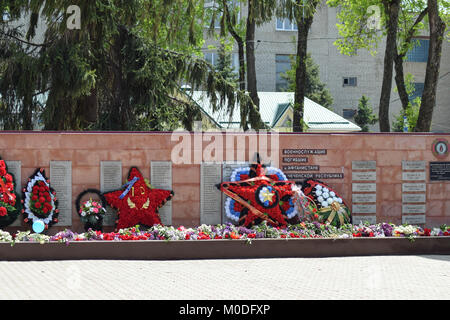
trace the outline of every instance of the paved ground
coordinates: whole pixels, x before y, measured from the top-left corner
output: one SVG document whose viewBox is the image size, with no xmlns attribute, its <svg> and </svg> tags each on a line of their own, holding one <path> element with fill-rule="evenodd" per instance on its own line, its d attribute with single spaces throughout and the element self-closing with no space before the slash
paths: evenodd
<svg viewBox="0 0 450 320">
<path fill-rule="evenodd" d="M 109 300 L 124 299 L 200 300 L 221 299 L 237 300 L 242 299 L 281 300 L 316 299 L 414 299 L 426 300 L 450 299 L 450 256 L 378 256 L 374 257 L 317 258 L 229 260 L 136 261 L 68 261 L 28 262 L 0 262 L 0 299 L 105 299 Z"/>
</svg>

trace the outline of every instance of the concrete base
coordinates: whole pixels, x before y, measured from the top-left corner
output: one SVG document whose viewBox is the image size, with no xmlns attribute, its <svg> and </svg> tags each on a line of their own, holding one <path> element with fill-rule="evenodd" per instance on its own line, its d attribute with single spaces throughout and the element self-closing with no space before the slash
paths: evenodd
<svg viewBox="0 0 450 320">
<path fill-rule="evenodd" d="M 382 255 L 450 255 L 450 237 L 422 237 L 411 241 L 405 238 L 369 238 L 347 239 L 264 239 L 252 240 L 251 244 L 243 240 L 168 241 L 125 241 L 115 242 L 103 241 L 73 242 L 68 245 L 57 243 L 42 244 L 25 242 L 17 243 L 13 246 L 5 243 L 0 245 L 0 261 L 27 261 L 34 260 L 38 261 L 53 260 L 165 260 L 188 259 L 227 259 L 260 258 L 303 257 L 328 257 Z"/>
</svg>

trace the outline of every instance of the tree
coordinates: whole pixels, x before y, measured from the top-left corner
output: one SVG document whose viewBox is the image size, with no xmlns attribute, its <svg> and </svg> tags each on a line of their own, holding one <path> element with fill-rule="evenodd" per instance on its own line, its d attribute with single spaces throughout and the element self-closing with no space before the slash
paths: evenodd
<svg viewBox="0 0 450 320">
<path fill-rule="evenodd" d="M 367 49 L 373 53 L 382 37 L 386 34 L 386 46 L 384 63 L 383 78 L 379 109 L 380 131 L 389 131 L 389 110 L 390 94 L 392 83 L 392 72 L 393 62 L 395 60 L 396 82 L 403 109 L 408 105 L 408 98 L 405 88 L 405 77 L 402 64 L 406 54 L 413 44 L 413 38 L 423 26 L 422 21 L 426 16 L 430 16 L 432 6 L 434 12 L 430 24 L 430 37 L 429 59 L 427 63 L 426 77 L 429 82 L 429 90 L 424 93 L 427 99 L 421 102 L 426 104 L 419 121 L 424 125 L 417 126 L 416 130 L 430 130 L 432 112 L 435 102 L 440 56 L 442 48 L 442 40 L 445 27 L 442 16 L 448 21 L 448 14 L 449 4 L 447 0 L 414 1 L 384 0 L 373 1 L 359 0 L 354 0 L 342 2 L 337 0 L 330 0 L 326 3 L 332 6 L 340 6 L 338 17 L 340 21 L 338 25 L 339 32 L 342 38 L 335 42 L 343 54 L 355 54 L 356 49 L 363 48 Z M 378 18 L 380 22 L 381 30 L 369 27 L 367 22 L 374 14 L 376 8 L 380 9 Z M 431 24 L 435 25 L 432 30 Z"/>
<path fill-rule="evenodd" d="M 39 111 L 47 130 L 85 130 L 90 129 L 113 130 L 171 130 L 183 124 L 187 127 L 192 118 L 192 105 L 179 97 L 183 94 L 179 84 L 186 83 L 192 87 L 205 86 L 214 108 L 234 106 L 237 100 L 244 107 L 252 104 L 250 97 L 220 75 L 205 61 L 192 55 L 203 41 L 202 21 L 204 13 L 203 4 L 193 0 L 178 1 L 104 0 L 79 2 L 82 16 L 82 30 L 67 30 L 65 10 L 74 1 L 66 0 L 44 0 L 22 1 L 7 0 L 11 12 L 23 12 L 30 17 L 30 28 L 24 33 L 13 35 L 8 28 L 0 33 L 0 42 L 5 43 L 0 49 L 0 87 L 4 88 L 0 93 L 9 110 L 18 110 L 18 114 L 24 114 L 22 122 L 27 124 L 33 111 Z M 43 44 L 32 43 L 32 36 L 39 20 L 45 20 L 48 25 Z M 30 110 L 36 100 L 44 100 L 42 109 Z M 25 82 L 28 86 L 17 87 Z"/>
<path fill-rule="evenodd" d="M 233 10 L 227 3 L 231 1 L 220 0 L 217 10 L 214 12 L 210 30 L 214 28 L 216 18 L 221 14 L 221 35 L 223 36 L 226 30 L 234 38 L 238 46 L 240 87 L 242 91 L 245 84 L 254 105 L 249 108 L 241 107 L 241 125 L 244 129 L 248 129 L 247 120 L 251 127 L 256 130 L 266 128 L 266 126 L 262 120 L 259 111 L 259 100 L 257 88 L 255 48 L 255 35 L 256 27 L 270 20 L 274 15 L 276 4 L 276 0 L 246 0 L 241 2 L 247 6 L 247 16 L 245 22 L 245 27 L 237 18 L 239 11 L 237 4 Z M 246 82 L 243 80 L 246 75 Z"/>
<path fill-rule="evenodd" d="M 429 132 L 431 129 L 433 110 L 436 103 L 436 93 L 439 77 L 439 73 L 441 58 L 442 46 L 446 25 L 440 16 L 438 4 L 437 0 L 428 0 L 428 16 L 430 32 L 430 42 L 424 87 L 424 89 L 421 100 L 421 105 L 415 130 L 417 132 Z"/>
<path fill-rule="evenodd" d="M 326 108 L 332 110 L 333 98 L 328 89 L 324 83 L 320 81 L 320 76 L 319 67 L 314 61 L 310 54 L 308 53 L 305 61 L 306 73 L 305 92 L 305 96 Z M 295 58 L 291 56 L 291 69 L 281 76 L 288 80 L 288 86 L 287 90 L 291 92 L 295 91 L 296 84 L 295 79 L 297 67 Z"/>
<path fill-rule="evenodd" d="M 357 112 L 354 119 L 357 125 L 361 127 L 363 133 L 364 132 L 369 132 L 369 125 L 374 125 L 378 120 L 378 119 L 374 113 L 373 115 L 373 110 L 369 103 L 369 99 L 365 96 L 363 95 L 359 101 L 358 108 Z"/>
<path fill-rule="evenodd" d="M 304 99 L 305 97 L 306 89 L 305 85 L 307 76 L 306 73 L 307 46 L 308 35 L 312 24 L 314 15 L 321 1 L 317 0 L 303 1 L 305 0 L 280 0 L 278 16 L 290 19 L 292 21 L 296 21 L 298 29 L 297 38 L 296 72 L 295 79 L 294 105 L 293 112 L 293 132 L 303 132 Z"/>
</svg>

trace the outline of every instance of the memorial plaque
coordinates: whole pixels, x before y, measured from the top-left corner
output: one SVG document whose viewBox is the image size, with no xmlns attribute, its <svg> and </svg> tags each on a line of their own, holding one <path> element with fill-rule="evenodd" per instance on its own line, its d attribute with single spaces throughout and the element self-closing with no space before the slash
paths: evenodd
<svg viewBox="0 0 450 320">
<path fill-rule="evenodd" d="M 282 167 L 282 171 L 318 171 L 320 170 L 320 166 L 316 165 L 306 165 L 302 166 L 296 165 L 288 165 Z"/>
<path fill-rule="evenodd" d="M 376 213 L 376 204 L 353 204 L 352 207 L 352 213 Z"/>
<path fill-rule="evenodd" d="M 352 215 L 352 224 L 354 225 L 358 225 L 368 223 L 371 225 L 376 224 L 376 216 L 371 216 L 373 215 L 367 216 L 358 216 Z"/>
<path fill-rule="evenodd" d="M 222 180 L 223 182 L 228 181 L 230 181 L 232 172 L 236 169 L 240 168 L 244 168 L 249 166 L 249 164 L 244 162 L 224 162 L 222 166 Z M 225 202 L 227 198 L 227 196 L 223 195 L 222 198 L 222 223 L 226 223 L 228 222 L 235 223 L 235 222 L 229 219 L 226 215 L 225 206 Z"/>
<path fill-rule="evenodd" d="M 353 183 L 352 186 L 352 191 L 355 192 L 376 192 L 376 183 Z"/>
<path fill-rule="evenodd" d="M 200 187 L 201 191 L 201 197 L 200 202 L 201 213 L 200 220 L 201 224 L 215 225 L 221 223 L 222 219 L 221 213 L 222 193 L 215 185 L 222 183 L 222 168 L 220 164 L 210 163 L 201 163 L 201 183 Z"/>
<path fill-rule="evenodd" d="M 368 172 L 352 172 L 352 181 L 376 181 L 376 171 L 370 171 Z"/>
<path fill-rule="evenodd" d="M 352 170 L 375 170 L 376 168 L 376 161 L 352 161 Z"/>
<path fill-rule="evenodd" d="M 450 162 L 430 162 L 430 181 L 450 181 Z"/>
<path fill-rule="evenodd" d="M 283 157 L 283 162 L 286 163 L 308 163 L 308 158 L 306 157 Z"/>
<path fill-rule="evenodd" d="M 402 186 L 402 192 L 426 192 L 426 184 L 424 183 L 403 183 Z"/>
<path fill-rule="evenodd" d="M 21 161 L 5 161 L 9 173 L 13 175 L 15 180 L 15 192 L 22 197 L 21 183 Z M 21 226 L 21 214 L 19 214 L 17 218 L 10 226 Z"/>
<path fill-rule="evenodd" d="M 407 181 L 425 181 L 426 179 L 426 173 L 424 172 L 403 172 L 402 175 L 402 180 Z"/>
<path fill-rule="evenodd" d="M 424 213 L 426 212 L 426 205 L 424 204 L 417 205 L 409 204 L 403 204 L 402 208 L 402 212 L 405 214 Z"/>
<path fill-rule="evenodd" d="M 405 203 L 425 203 L 426 201 L 426 195 L 424 194 L 403 194 L 402 197 L 402 202 Z"/>
<path fill-rule="evenodd" d="M 402 216 L 402 223 L 405 224 L 415 225 L 420 224 L 425 224 L 426 222 L 426 216 L 424 215 L 405 215 L 407 216 Z"/>
<path fill-rule="evenodd" d="M 172 162 L 168 161 L 151 161 L 151 165 L 150 182 L 153 187 L 159 189 L 172 190 Z M 158 211 L 161 221 L 162 225 L 172 225 L 172 201 L 169 201 L 161 207 Z"/>
<path fill-rule="evenodd" d="M 408 161 L 404 160 L 403 162 L 402 160 L 402 170 L 425 170 L 426 166 L 426 162 L 424 161 Z"/>
<path fill-rule="evenodd" d="M 72 161 L 50 161 L 50 184 L 52 188 L 56 191 L 56 196 L 58 199 L 58 206 L 59 212 L 58 219 L 59 221 L 57 225 L 60 226 L 72 226 Z"/>
<path fill-rule="evenodd" d="M 352 203 L 376 203 L 376 194 L 374 193 L 368 194 L 352 194 Z"/>
<path fill-rule="evenodd" d="M 100 161 L 100 191 L 103 193 L 109 192 L 121 189 L 122 183 L 122 161 Z M 117 213 L 114 209 L 109 206 L 107 206 L 105 215 L 103 221 L 103 226 L 114 226 L 117 219 Z"/>
</svg>

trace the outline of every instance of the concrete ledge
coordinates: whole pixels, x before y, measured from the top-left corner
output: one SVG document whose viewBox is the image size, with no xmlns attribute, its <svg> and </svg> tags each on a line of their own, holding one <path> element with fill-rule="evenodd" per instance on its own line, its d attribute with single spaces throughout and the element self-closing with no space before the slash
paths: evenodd
<svg viewBox="0 0 450 320">
<path fill-rule="evenodd" d="M 125 241 L 115 242 L 105 241 L 73 242 L 68 245 L 60 243 L 48 243 L 44 244 L 24 242 L 12 245 L 5 243 L 0 244 L 0 261 L 17 261 L 74 260 L 164 260 L 187 259 L 221 259 L 254 258 L 307 257 L 329 257 L 352 256 L 385 255 L 450 255 L 450 237 L 425 237 L 417 238 L 412 242 L 405 238 L 369 238 L 347 239 L 264 239 L 252 240 L 251 244 L 243 240 L 168 241 Z"/>
</svg>

